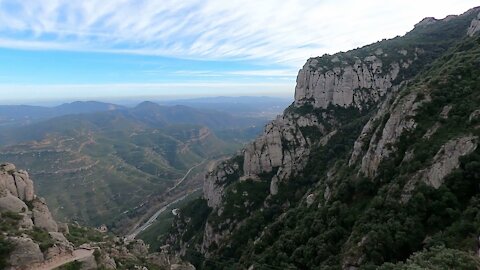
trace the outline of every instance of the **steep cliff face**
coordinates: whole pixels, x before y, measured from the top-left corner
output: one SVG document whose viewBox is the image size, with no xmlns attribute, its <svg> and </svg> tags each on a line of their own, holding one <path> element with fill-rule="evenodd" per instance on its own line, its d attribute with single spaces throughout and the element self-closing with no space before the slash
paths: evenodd
<svg viewBox="0 0 480 270">
<path fill-rule="evenodd" d="M 208 261 L 219 260 L 223 257 L 234 258 L 238 268 L 262 269 L 262 265 L 299 269 L 334 268 L 354 269 L 365 266 L 378 267 L 384 263 L 404 260 L 413 253 L 440 243 L 453 248 L 452 241 L 439 238 L 443 229 L 456 237 L 455 218 L 451 216 L 435 221 L 437 215 L 447 215 L 437 206 L 452 202 L 456 217 L 469 224 L 478 224 L 465 213 L 477 207 L 478 186 L 469 191 L 457 185 L 475 185 L 479 175 L 474 173 L 478 156 L 479 125 L 478 62 L 480 55 L 480 41 L 475 33 L 480 7 L 459 16 L 449 16 L 442 20 L 426 18 L 405 36 L 376 43 L 353 51 L 309 59 L 298 74 L 294 103 L 280 116 L 265 127 L 264 133 L 235 157 L 219 165 L 207 175 L 204 185 L 204 202 L 196 202 L 211 209 L 198 217 L 184 212 L 181 224 L 196 224 L 197 234 L 191 232 L 180 241 L 178 237 L 173 242 L 182 247 L 184 254 L 192 253 L 210 258 L 200 266 L 210 269 Z M 410 231 L 413 237 L 403 238 Z"/>
<path fill-rule="evenodd" d="M 297 85 L 295 91 L 295 106 L 300 106 L 311 103 L 314 107 L 327 108 L 329 104 L 345 107 L 353 106 L 360 108 L 366 106 L 369 102 L 373 103 L 378 102 L 381 97 L 385 95 L 392 86 L 394 81 L 397 77 L 401 68 L 408 68 L 409 64 L 419 56 L 412 57 L 407 50 L 403 49 L 394 53 L 403 58 L 400 62 L 390 63 L 388 67 L 385 67 L 381 57 L 390 57 L 381 50 L 376 51 L 374 55 L 370 55 L 360 60 L 358 56 L 348 60 L 355 62 L 351 64 L 344 60 L 339 60 L 338 56 L 328 59 L 320 59 L 314 58 L 309 60 L 299 72 L 297 79 Z"/>
</svg>

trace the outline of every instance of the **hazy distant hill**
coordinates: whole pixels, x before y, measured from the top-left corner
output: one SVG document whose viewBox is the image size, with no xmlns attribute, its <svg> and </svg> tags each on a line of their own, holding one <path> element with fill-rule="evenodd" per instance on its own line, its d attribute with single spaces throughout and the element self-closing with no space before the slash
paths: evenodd
<svg viewBox="0 0 480 270">
<path fill-rule="evenodd" d="M 292 98 L 266 97 L 243 96 L 237 97 L 225 97 L 222 96 L 218 97 L 207 97 L 191 99 L 175 100 L 158 102 L 167 105 L 185 105 L 191 107 L 205 109 L 213 109 L 219 111 L 223 111 L 233 115 L 247 116 L 252 117 L 265 117 L 273 119 L 277 115 L 282 113 L 283 111 L 293 100 Z"/>
<path fill-rule="evenodd" d="M 71 114 L 89 113 L 113 110 L 122 109 L 123 107 L 118 105 L 93 101 L 75 101 L 77 102 L 67 103 L 54 107 L 31 106 L 27 105 L 0 105 L 0 126 L 13 125 L 17 126 L 26 124 L 59 116 Z"/>
</svg>

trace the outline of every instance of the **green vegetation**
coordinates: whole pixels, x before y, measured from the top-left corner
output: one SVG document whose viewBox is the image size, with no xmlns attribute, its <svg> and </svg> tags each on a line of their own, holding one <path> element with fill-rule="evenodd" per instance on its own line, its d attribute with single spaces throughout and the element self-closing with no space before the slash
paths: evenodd
<svg viewBox="0 0 480 270">
<path fill-rule="evenodd" d="M 233 136 L 227 141 L 218 138 L 213 131 L 208 135 L 202 137 L 202 126 L 191 125 L 151 126 L 140 121 L 113 112 L 92 115 L 66 116 L 37 124 L 24 131 L 39 141 L 3 147 L 0 153 L 0 159 L 9 161 L 29 170 L 36 186 L 37 193 L 45 197 L 57 220 L 71 222 L 75 221 L 83 225 L 98 226 L 105 224 L 114 232 L 129 226 L 129 221 L 148 211 L 147 206 L 139 206 L 152 196 L 160 196 L 193 166 L 206 160 L 233 153 L 242 145 Z M 31 130 L 35 130 L 35 135 L 31 135 Z"/>
<path fill-rule="evenodd" d="M 82 269 L 82 262 L 74 261 L 69 263 L 55 269 L 59 270 L 78 270 Z"/>
<path fill-rule="evenodd" d="M 7 267 L 8 265 L 7 259 L 9 258 L 9 254 L 13 251 L 14 247 L 11 242 L 6 240 L 4 236 L 0 234 L 0 269 L 3 269 Z"/>
<path fill-rule="evenodd" d="M 110 236 L 108 235 L 100 232 L 94 229 L 88 227 L 84 227 L 75 225 L 70 225 L 69 228 L 69 234 L 66 235 L 66 238 L 72 243 L 76 246 L 79 246 L 86 243 L 95 242 L 101 242 L 106 238 Z"/>
<path fill-rule="evenodd" d="M 403 262 L 396 264 L 386 263 L 379 268 L 379 270 L 406 270 L 429 269 L 447 270 L 452 269 L 475 270 L 480 268 L 480 259 L 471 254 L 457 250 L 445 248 L 444 246 L 433 247 L 433 248 L 416 253 L 409 258 L 404 264 Z"/>
<path fill-rule="evenodd" d="M 0 230 L 1 232 L 10 233 L 16 233 L 19 221 L 22 219 L 22 216 L 16 213 L 7 211 L 8 212 L 1 212 L 0 215 Z"/>
<path fill-rule="evenodd" d="M 437 189 L 421 181 L 413 182 L 414 175 L 431 165 L 433 158 L 445 143 L 456 138 L 472 135 L 480 137 L 479 117 L 476 113 L 480 103 L 480 38 L 463 38 L 464 32 L 474 14 L 458 17 L 448 22 L 440 22 L 431 28 L 419 27 L 404 37 L 378 43 L 340 56 L 345 58 L 370 54 L 381 47 L 385 54 L 392 55 L 404 47 L 410 56 L 417 50 L 421 59 L 410 72 L 401 74 L 401 79 L 413 79 L 399 90 L 398 100 L 413 92 L 421 103 L 414 118 L 416 125 L 409 131 L 402 134 L 397 142 L 387 146 L 393 153 L 380 164 L 377 176 L 369 178 L 359 173 L 359 164 L 348 165 L 354 143 L 373 111 L 331 106 L 323 111 L 310 105 L 287 108 L 286 113 L 318 115 L 327 131 L 337 130 L 325 146 L 316 145 L 312 148 L 307 165 L 301 173 L 280 184 L 278 195 L 268 196 L 269 176 L 259 181 L 231 181 L 225 192 L 221 213 L 198 217 L 208 220 L 213 229 L 221 232 L 228 228 L 229 234 L 219 245 L 210 246 L 208 259 L 202 257 L 195 245 L 199 243 L 203 229 L 201 225 L 179 232 L 190 245 L 186 257 L 200 269 L 243 269 L 254 265 L 259 269 L 323 269 L 338 269 L 353 266 L 363 269 L 444 269 L 479 269 L 480 261 L 473 254 L 477 251 L 480 232 L 480 148 L 460 159 L 460 166 L 444 179 L 444 183 Z M 372 124 L 381 131 L 390 117 L 388 112 Z M 318 136 L 318 130 L 303 128 L 301 132 L 314 141 Z M 310 194 L 316 197 L 314 203 L 307 208 L 305 198 Z M 367 143 L 374 134 L 367 134 Z M 413 153 L 407 159 L 405 153 Z"/>
<path fill-rule="evenodd" d="M 43 252 L 54 245 L 55 243 L 51 236 L 50 237 L 49 233 L 43 230 L 36 227 L 32 230 L 27 232 L 30 236 L 39 246 L 41 251 Z"/>
<path fill-rule="evenodd" d="M 175 217 L 172 213 L 172 209 L 180 208 L 186 205 L 190 202 L 197 199 L 201 196 L 201 191 L 198 191 L 191 194 L 183 200 L 174 204 L 169 207 L 161 214 L 157 218 L 156 222 L 154 223 L 147 229 L 138 235 L 137 239 L 142 239 L 145 243 L 149 245 L 150 251 L 154 252 L 159 250 L 160 247 L 164 244 L 172 226 Z"/>
</svg>

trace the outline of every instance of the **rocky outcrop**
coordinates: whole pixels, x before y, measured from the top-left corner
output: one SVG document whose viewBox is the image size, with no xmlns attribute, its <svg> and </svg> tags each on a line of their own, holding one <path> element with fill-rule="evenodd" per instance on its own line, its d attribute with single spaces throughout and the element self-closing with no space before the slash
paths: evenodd
<svg viewBox="0 0 480 270">
<path fill-rule="evenodd" d="M 15 248 L 10 254 L 8 263 L 13 267 L 20 267 L 27 266 L 34 263 L 41 262 L 44 260 L 44 256 L 40 249 L 38 244 L 34 242 L 31 238 L 24 236 L 19 237 L 9 237 L 8 240 L 12 243 Z"/>
<path fill-rule="evenodd" d="M 385 68 L 380 56 L 372 55 L 363 59 L 355 58 L 353 65 L 346 62 L 337 63 L 334 58 L 331 60 L 333 68 L 324 67 L 318 58 L 309 59 L 302 69 L 298 72 L 297 83 L 295 90 L 295 106 L 301 106 L 305 104 L 309 104 L 319 108 L 327 108 L 330 104 L 344 107 L 353 106 L 360 108 L 365 107 L 367 102 L 377 102 L 392 87 L 393 83 L 400 71 L 400 63 L 393 63 Z M 396 53 L 403 55 L 401 52 Z"/>
<path fill-rule="evenodd" d="M 416 114 L 416 109 L 424 102 L 428 100 L 428 97 L 417 101 L 417 94 L 413 92 L 407 95 L 397 98 L 388 111 L 388 119 L 383 126 L 379 125 L 373 134 L 369 143 L 369 147 L 364 157 L 362 158 L 360 172 L 370 177 L 375 177 L 379 165 L 385 158 L 389 157 L 391 153 L 395 152 L 395 144 L 403 133 L 414 129 L 416 125 L 414 118 Z"/>
<path fill-rule="evenodd" d="M 431 165 L 417 174 L 414 178 L 421 179 L 434 188 L 439 188 L 443 183 L 444 178 L 460 165 L 459 158 L 472 153 L 477 148 L 478 140 L 477 136 L 466 136 L 451 140 L 444 144 L 434 157 Z"/>
<path fill-rule="evenodd" d="M 17 197 L 12 195 L 11 193 L 7 192 L 4 191 L 3 194 L 0 194 L 0 211 L 8 211 L 18 213 L 27 211 L 28 208 L 26 204 L 21 200 Z"/>
<path fill-rule="evenodd" d="M 208 173 L 203 184 L 203 189 L 204 197 L 207 201 L 208 206 L 214 208 L 218 208 L 222 199 L 223 193 L 225 187 L 228 183 L 230 178 L 240 177 L 241 171 L 241 165 L 239 159 L 244 158 L 241 156 L 237 156 L 239 157 L 231 160 L 225 161 L 221 163 L 213 170 Z"/>
<path fill-rule="evenodd" d="M 46 260 L 65 254 L 70 254 L 73 250 L 73 245 L 67 240 L 63 234 L 58 232 L 57 225 L 52 216 L 44 200 L 38 197 L 34 193 L 33 182 L 26 171 L 17 170 L 13 164 L 7 163 L 0 166 L 0 212 L 7 212 L 15 214 L 18 218 L 16 224 L 16 228 L 11 228 L 6 238 L 15 246 L 9 257 L 9 262 L 12 267 L 19 268 L 37 263 L 41 263 Z M 32 232 L 36 228 L 49 232 L 48 236 L 53 242 L 52 246 L 42 252 L 34 239 L 29 236 Z M 19 233 L 23 233 L 18 237 Z"/>
<path fill-rule="evenodd" d="M 61 254 L 69 254 L 73 253 L 74 248 L 72 243 L 69 242 L 62 233 L 56 232 L 49 232 L 49 236 L 50 236 L 54 243 L 52 247 L 48 248 L 48 249 L 45 254 L 45 259 L 50 259 L 60 255 Z"/>
<path fill-rule="evenodd" d="M 33 207 L 32 211 L 33 215 L 33 220 L 35 227 L 37 227 L 45 230 L 49 232 L 56 232 L 58 231 L 58 227 L 50 212 L 46 203 L 44 199 L 40 198 L 36 198 L 33 202 Z"/>
<path fill-rule="evenodd" d="M 280 180 L 285 179 L 304 167 L 305 163 L 304 157 L 309 154 L 309 147 L 312 142 L 307 136 L 301 132 L 301 129 L 308 127 L 316 129 L 317 136 L 325 133 L 325 129 L 314 114 L 301 115 L 294 113 L 286 113 L 267 125 L 262 136 L 258 138 L 244 149 L 244 164 L 243 166 L 244 178 L 257 178 L 259 174 L 272 172 L 276 168 L 278 169 L 277 176 Z"/>
<path fill-rule="evenodd" d="M 480 13 L 478 13 L 477 18 L 473 19 L 470 26 L 467 31 L 467 35 L 471 37 L 475 35 L 480 32 Z"/>
<path fill-rule="evenodd" d="M 353 149 L 351 156 L 349 160 L 349 166 L 354 165 L 360 158 L 364 153 L 365 148 L 369 147 L 372 137 L 376 133 L 379 125 L 384 119 L 387 112 L 390 108 L 393 100 L 394 100 L 394 95 L 399 88 L 399 86 L 395 86 L 390 93 L 388 93 L 385 99 L 381 104 L 375 115 L 366 123 L 361 132 L 359 136 L 356 140 L 354 144 Z"/>
<path fill-rule="evenodd" d="M 81 267 L 80 270 L 94 270 L 98 269 L 98 266 L 94 256 L 92 255 L 90 256 L 88 256 L 79 260 L 77 260 L 81 263 Z"/>
</svg>

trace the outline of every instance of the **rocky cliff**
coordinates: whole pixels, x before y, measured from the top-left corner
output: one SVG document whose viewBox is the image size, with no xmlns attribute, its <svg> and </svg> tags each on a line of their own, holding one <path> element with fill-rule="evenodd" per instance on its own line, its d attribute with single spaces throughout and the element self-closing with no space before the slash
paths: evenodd
<svg viewBox="0 0 480 270">
<path fill-rule="evenodd" d="M 206 176 L 204 184 L 204 201 L 199 201 L 180 214 L 170 243 L 181 248 L 182 253 L 206 269 L 219 269 L 215 262 L 230 262 L 240 269 L 260 269 L 274 267 L 297 269 L 379 267 L 388 267 L 411 256 L 415 252 L 431 253 L 430 248 L 440 245 L 458 249 L 464 259 L 478 267 L 480 262 L 467 254 L 476 250 L 473 245 L 458 245 L 458 241 L 475 243 L 480 232 L 475 227 L 480 224 L 467 214 L 477 210 L 479 198 L 477 165 L 479 130 L 478 60 L 480 56 L 480 43 L 478 27 L 480 8 L 474 8 L 459 16 L 449 16 L 443 19 L 425 18 L 404 36 L 379 42 L 352 51 L 309 59 L 298 74 L 294 102 L 282 115 L 266 126 L 263 134 L 231 159 L 220 164 Z M 458 230 L 458 220 L 472 226 L 468 236 Z M 198 257 L 207 258 L 199 263 Z M 444 207 L 454 207 L 446 212 Z"/>
<path fill-rule="evenodd" d="M 3 233 L 3 241 L 12 243 L 12 249 L 7 260 L 7 264 L 13 269 L 20 269 L 27 268 L 35 263 L 39 263 L 73 253 L 73 246 L 59 230 L 59 226 L 53 219 L 48 207 L 43 199 L 35 195 L 34 191 L 33 182 L 26 171 L 21 170 L 17 170 L 13 164 L 7 163 L 0 165 L 0 212 L 3 222 L 10 224 Z"/>
</svg>

